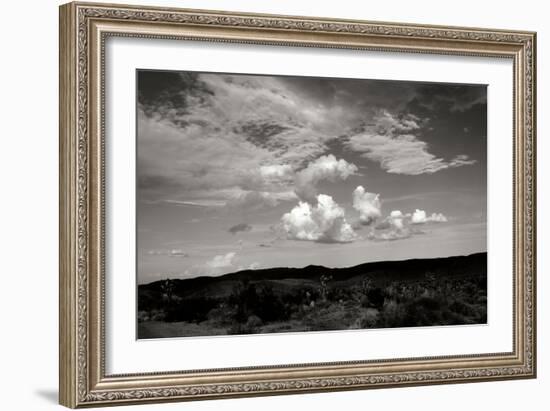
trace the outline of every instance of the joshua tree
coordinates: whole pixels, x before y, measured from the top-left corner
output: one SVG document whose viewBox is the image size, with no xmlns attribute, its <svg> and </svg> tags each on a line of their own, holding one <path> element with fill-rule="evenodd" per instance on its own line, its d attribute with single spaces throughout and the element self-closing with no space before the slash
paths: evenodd
<svg viewBox="0 0 550 411">
<path fill-rule="evenodd" d="M 165 298 L 169 304 L 172 302 L 174 289 L 175 289 L 175 285 L 173 281 L 169 279 L 167 279 L 162 282 L 161 287 L 161 291 L 164 299 Z"/>
<path fill-rule="evenodd" d="M 320 278 L 320 292 L 322 301 L 326 301 L 327 300 L 328 282 L 333 279 L 332 275 L 326 275 L 322 274 Z"/>
<path fill-rule="evenodd" d="M 425 296 L 431 297 L 434 295 L 435 291 L 436 278 L 435 274 L 431 272 L 427 272 L 425 275 L 426 284 L 426 288 L 424 292 Z"/>
<path fill-rule="evenodd" d="M 435 274 L 431 272 L 427 272 L 425 275 L 426 280 L 431 284 L 434 284 L 436 279 L 436 278 Z"/>
<path fill-rule="evenodd" d="M 363 278 L 361 285 L 361 289 L 363 294 L 367 296 L 368 292 L 372 286 L 372 281 L 370 277 L 367 276 Z"/>
</svg>

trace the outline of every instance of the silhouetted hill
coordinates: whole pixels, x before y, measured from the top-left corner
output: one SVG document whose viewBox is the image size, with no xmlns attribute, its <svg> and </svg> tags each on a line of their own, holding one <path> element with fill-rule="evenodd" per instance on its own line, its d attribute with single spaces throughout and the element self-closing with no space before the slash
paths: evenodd
<svg viewBox="0 0 550 411">
<path fill-rule="evenodd" d="M 245 281 L 252 282 L 268 282 L 275 286 L 279 285 L 290 286 L 295 282 L 300 284 L 312 282 L 318 283 L 321 275 L 332 275 L 332 283 L 356 283 L 358 275 L 362 278 L 367 275 L 374 283 L 381 283 L 391 281 L 414 281 L 425 277 L 428 272 L 437 277 L 447 277 L 466 276 L 475 273 L 486 277 L 487 257 L 487 252 L 462 256 L 456 256 L 441 258 L 419 259 L 413 259 L 397 261 L 386 261 L 366 263 L 350 267 L 340 268 L 328 268 L 323 266 L 311 265 L 301 268 L 282 267 L 252 270 L 244 270 L 216 277 L 204 276 L 188 279 L 173 279 L 174 291 L 176 295 L 207 295 L 212 296 L 229 294 L 235 284 Z M 139 286 L 139 292 L 159 292 L 163 281 L 158 281 Z"/>
</svg>

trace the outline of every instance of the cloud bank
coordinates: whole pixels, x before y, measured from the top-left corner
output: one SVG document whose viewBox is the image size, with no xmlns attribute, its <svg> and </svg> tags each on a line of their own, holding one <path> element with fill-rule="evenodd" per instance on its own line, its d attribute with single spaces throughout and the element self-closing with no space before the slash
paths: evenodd
<svg viewBox="0 0 550 411">
<path fill-rule="evenodd" d="M 426 96 L 436 95 L 442 91 L 420 93 L 421 87 L 411 84 L 386 84 L 340 80 L 337 85 L 330 80 L 298 79 L 263 76 L 208 74 L 165 72 L 139 72 L 138 137 L 138 179 L 140 200 L 168 201 L 173 204 L 215 207 L 235 206 L 253 210 L 266 207 L 275 207 L 282 202 L 300 200 L 315 203 L 320 181 L 342 181 L 357 173 L 357 166 L 328 152 L 334 145 L 376 162 L 388 173 L 411 175 L 436 173 L 441 170 L 471 165 L 476 162 L 463 153 L 448 159 L 435 155 L 420 137 L 429 120 L 412 114 L 407 109 L 407 102 L 420 98 L 425 106 L 432 103 Z M 485 94 L 470 88 L 457 94 L 462 105 L 483 100 Z"/>
</svg>

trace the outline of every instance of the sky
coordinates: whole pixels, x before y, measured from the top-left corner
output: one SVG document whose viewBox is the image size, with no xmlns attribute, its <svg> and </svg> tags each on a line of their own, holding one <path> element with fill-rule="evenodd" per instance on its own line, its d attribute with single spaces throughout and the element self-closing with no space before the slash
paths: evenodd
<svg viewBox="0 0 550 411">
<path fill-rule="evenodd" d="M 330 267 L 345 267 L 373 261 L 442 257 L 486 251 L 487 135 L 487 94 L 485 85 L 448 84 L 360 79 L 347 79 L 137 70 L 137 251 L 138 283 L 146 283 L 166 278 L 190 278 L 203 275 L 216 276 L 241 270 L 275 267 L 302 267 L 312 264 Z"/>
</svg>

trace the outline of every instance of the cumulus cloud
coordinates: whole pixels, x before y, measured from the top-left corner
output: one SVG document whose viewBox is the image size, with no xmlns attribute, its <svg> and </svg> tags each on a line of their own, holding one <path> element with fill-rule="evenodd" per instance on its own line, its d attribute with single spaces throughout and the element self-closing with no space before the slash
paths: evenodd
<svg viewBox="0 0 550 411">
<path fill-rule="evenodd" d="M 375 226 L 375 231 L 371 232 L 370 237 L 371 239 L 389 241 L 407 238 L 411 236 L 412 232 L 409 228 L 407 222 L 411 214 L 405 214 L 398 210 L 393 210 L 386 218 Z"/>
<path fill-rule="evenodd" d="M 379 194 L 377 194 L 366 192 L 363 186 L 357 186 L 353 193 L 353 206 L 360 214 L 360 223 L 364 225 L 370 225 L 376 220 L 381 217 L 381 204 Z"/>
<path fill-rule="evenodd" d="M 446 222 L 448 221 L 446 217 L 441 213 L 432 213 L 432 214 L 429 218 L 430 221 L 435 222 L 441 223 Z"/>
<path fill-rule="evenodd" d="M 395 211 L 391 211 L 389 218 L 390 218 L 391 223 L 395 228 L 399 229 L 403 229 L 404 225 L 403 221 L 406 216 L 399 210 L 393 210 Z"/>
<path fill-rule="evenodd" d="M 315 207 L 306 202 L 301 202 L 289 212 L 283 215 L 282 220 L 282 225 L 288 239 L 332 243 L 345 243 L 354 241 L 357 236 L 350 224 L 345 220 L 345 210 L 336 203 L 331 196 L 320 194 L 317 197 L 317 203 Z"/>
<path fill-rule="evenodd" d="M 205 263 L 206 267 L 213 269 L 229 268 L 233 266 L 233 261 L 236 255 L 236 252 L 230 252 L 223 255 L 217 255 L 210 260 Z"/>
<path fill-rule="evenodd" d="M 375 230 L 386 230 L 391 228 L 392 226 L 389 220 L 389 218 L 386 218 L 381 221 L 377 223 L 374 227 Z"/>
<path fill-rule="evenodd" d="M 427 216 L 425 211 L 424 210 L 416 209 L 414 213 L 412 215 L 411 223 L 414 224 L 422 224 L 427 222 Z"/>
<path fill-rule="evenodd" d="M 397 117 L 384 109 L 374 117 L 372 123 L 361 132 L 350 137 L 346 144 L 348 149 L 360 153 L 363 157 L 379 163 L 382 169 L 389 173 L 410 175 L 431 174 L 441 170 L 475 164 L 475 160 L 470 159 L 467 155 L 461 154 L 450 160 L 439 158 L 429 152 L 428 144 L 417 137 L 414 133 L 421 129 L 420 121 L 417 117 L 409 115 L 402 117 Z"/>
<path fill-rule="evenodd" d="M 423 210 L 417 209 L 412 213 L 404 213 L 399 210 L 394 210 L 385 218 L 376 224 L 373 231 L 369 234 L 369 238 L 376 240 L 383 240 L 390 241 L 408 238 L 414 235 L 425 233 L 414 226 L 416 226 L 432 222 L 435 223 L 443 223 L 448 221 L 446 217 L 441 213 L 433 213 L 429 215 Z"/>
<path fill-rule="evenodd" d="M 411 218 L 411 224 L 424 224 L 429 222 L 442 223 L 448 221 L 446 217 L 441 213 L 433 213 L 429 217 L 424 210 L 416 209 Z"/>
<path fill-rule="evenodd" d="M 332 182 L 339 180 L 345 180 L 350 176 L 357 173 L 358 169 L 354 164 L 350 163 L 343 159 L 337 160 L 334 155 L 330 154 L 318 158 L 314 161 L 310 162 L 307 167 L 298 172 L 295 179 L 295 189 L 296 193 L 300 199 L 313 202 L 317 195 L 317 184 L 324 179 Z"/>
<path fill-rule="evenodd" d="M 259 269 L 261 267 L 261 263 L 257 262 L 255 262 L 251 263 L 248 267 L 248 269 L 253 270 Z"/>
<path fill-rule="evenodd" d="M 234 235 L 240 232 L 246 232 L 252 230 L 252 226 L 246 223 L 240 223 L 233 226 L 228 229 L 228 232 Z"/>
</svg>

